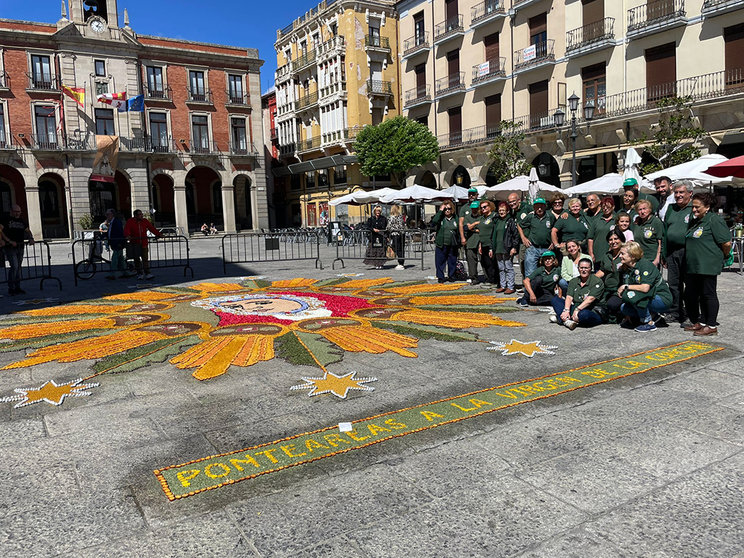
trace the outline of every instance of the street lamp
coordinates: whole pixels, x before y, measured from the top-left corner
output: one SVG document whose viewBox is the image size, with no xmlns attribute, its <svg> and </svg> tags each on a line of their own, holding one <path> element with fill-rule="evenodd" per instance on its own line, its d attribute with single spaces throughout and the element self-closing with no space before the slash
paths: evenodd
<svg viewBox="0 0 744 558">
<path fill-rule="evenodd" d="M 569 108 L 571 115 L 571 128 L 572 154 L 572 186 L 575 186 L 577 181 L 576 166 L 576 140 L 578 136 L 577 131 L 577 120 L 576 115 L 580 98 L 574 93 L 568 98 Z M 587 121 L 592 121 L 595 107 L 593 100 L 588 100 L 583 108 L 584 112 L 584 119 Z M 554 125 L 559 128 L 563 126 L 565 122 L 565 112 L 559 108 L 553 115 L 554 121 Z"/>
</svg>

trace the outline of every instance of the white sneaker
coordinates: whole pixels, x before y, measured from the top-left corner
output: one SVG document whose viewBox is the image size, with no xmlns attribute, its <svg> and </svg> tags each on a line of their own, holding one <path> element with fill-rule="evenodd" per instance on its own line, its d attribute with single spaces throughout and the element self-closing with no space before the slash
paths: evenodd
<svg viewBox="0 0 744 558">
<path fill-rule="evenodd" d="M 400 264 L 395 267 L 396 270 L 404 270 L 405 268 L 404 266 Z"/>
<path fill-rule="evenodd" d="M 144 278 L 150 280 L 148 279 L 153 279 L 154 277 L 154 275 L 150 273 L 149 273 L 144 276 Z"/>
<path fill-rule="evenodd" d="M 469 277 L 466 281 L 466 283 L 470 284 L 472 283 L 472 279 L 470 278 Z"/>
<path fill-rule="evenodd" d="M 550 315 L 549 313 L 549 319 L 550 323 L 558 323 L 558 318 L 555 313 L 551 313 Z"/>
</svg>

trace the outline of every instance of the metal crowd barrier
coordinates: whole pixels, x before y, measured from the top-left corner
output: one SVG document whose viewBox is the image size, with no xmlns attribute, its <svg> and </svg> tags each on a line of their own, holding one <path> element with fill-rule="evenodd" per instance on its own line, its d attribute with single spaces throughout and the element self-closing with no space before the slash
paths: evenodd
<svg viewBox="0 0 744 558">
<path fill-rule="evenodd" d="M 324 269 L 320 257 L 320 242 L 321 234 L 310 234 L 306 231 L 297 231 L 283 230 L 275 232 L 251 232 L 236 234 L 227 234 L 223 236 L 222 241 L 223 274 L 227 274 L 227 264 L 284 261 L 315 260 L 315 268 Z"/>
<path fill-rule="evenodd" d="M 336 262 L 341 262 L 341 268 L 345 267 L 345 260 L 365 260 L 373 233 L 367 230 L 341 230 L 334 240 L 336 251 L 336 256 L 331 267 L 335 269 Z M 404 238 L 402 255 L 397 254 L 393 260 L 403 259 L 407 261 L 419 261 L 422 270 L 425 269 L 425 253 L 433 251 L 433 243 L 430 231 L 423 229 L 409 229 L 400 232 Z M 385 231 L 377 234 L 383 235 L 383 248 L 390 246 L 394 249 L 396 245 L 391 231 Z M 384 261 L 389 260 L 385 256 Z"/>
<path fill-rule="evenodd" d="M 98 271 L 110 271 L 111 250 L 105 235 L 97 231 L 73 242 L 72 247 L 73 270 L 76 287 L 79 279 L 87 280 L 94 276 Z M 173 235 L 160 237 L 148 236 L 148 260 L 150 269 L 158 269 L 176 267 L 183 267 L 184 277 L 189 272 L 192 279 L 195 275 L 190 265 L 189 246 L 189 240 L 184 236 Z M 128 263 L 131 259 L 128 247 L 123 252 Z"/>
<path fill-rule="evenodd" d="M 39 286 L 42 291 L 46 280 L 56 281 L 60 290 L 62 290 L 62 284 L 60 279 L 52 275 L 51 255 L 49 246 L 46 241 L 40 240 L 31 244 L 27 241 L 24 248 L 24 255 L 21 266 L 21 281 L 36 279 L 40 280 Z M 4 259 L 3 267 L 4 269 L 4 279 L 3 283 L 8 284 L 8 278 L 9 268 Z M 0 249 L 0 254 L 2 254 L 2 249 Z"/>
</svg>

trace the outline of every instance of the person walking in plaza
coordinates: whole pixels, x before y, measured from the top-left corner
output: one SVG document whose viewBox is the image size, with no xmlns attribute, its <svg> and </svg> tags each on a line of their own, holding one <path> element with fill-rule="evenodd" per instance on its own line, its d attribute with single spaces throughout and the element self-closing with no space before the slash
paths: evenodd
<svg viewBox="0 0 744 558">
<path fill-rule="evenodd" d="M 541 264 L 528 276 L 524 280 L 524 288 L 525 292 L 522 298 L 517 301 L 517 304 L 522 307 L 526 307 L 531 305 L 546 306 L 551 305 L 560 276 L 556 255 L 553 251 L 549 250 L 542 253 L 539 263 Z"/>
<path fill-rule="evenodd" d="M 504 294 L 513 294 L 515 291 L 514 286 L 515 276 L 512 258 L 517 254 L 517 249 L 519 245 L 519 235 L 514 217 L 509 212 L 508 204 L 504 202 L 500 202 L 498 206 L 498 217 L 496 221 L 494 229 L 493 245 L 494 258 L 498 267 L 500 287 L 496 289 L 496 292 L 504 292 Z"/>
<path fill-rule="evenodd" d="M 436 226 L 435 245 L 435 261 L 436 275 L 439 283 L 443 283 L 447 281 L 454 281 L 455 274 L 457 263 L 457 255 L 460 244 L 459 240 L 459 227 L 458 220 L 455 214 L 455 209 L 452 201 L 446 200 L 440 206 L 439 210 L 432 219 L 432 223 Z"/>
<path fill-rule="evenodd" d="M 155 237 L 163 237 L 162 233 L 156 229 L 148 219 L 145 219 L 142 210 L 134 210 L 133 217 L 127 220 L 124 229 L 124 235 L 127 239 L 131 257 L 134 261 L 138 279 L 152 279 L 153 275 L 150 272 L 149 257 L 149 245 L 148 232 L 152 233 Z"/>
<path fill-rule="evenodd" d="M 495 263 L 493 257 L 493 241 L 495 221 L 495 216 L 493 213 L 495 207 L 493 202 L 489 200 L 481 200 L 479 208 L 481 217 L 478 227 L 478 235 L 479 239 L 478 252 L 480 256 L 480 262 L 486 276 L 486 281 L 490 284 L 495 284 L 499 287 L 497 276 L 495 270 Z"/>
<path fill-rule="evenodd" d="M 600 212 L 590 223 L 588 235 L 588 253 L 595 263 L 595 270 L 599 268 L 599 263 L 609 248 L 607 241 L 607 235 L 615 226 L 614 200 L 610 195 L 602 199 L 599 204 Z"/>
<path fill-rule="evenodd" d="M 617 292 L 621 282 L 622 262 L 620 258 L 620 250 L 625 241 L 624 233 L 615 227 L 608 232 L 606 236 L 606 242 L 608 246 L 608 250 L 604 253 L 599 262 L 599 268 L 594 275 L 603 280 L 605 287 L 603 304 L 606 312 L 608 323 L 615 324 L 620 316 L 620 309 L 622 302 Z"/>
<path fill-rule="evenodd" d="M 556 220 L 551 231 L 551 239 L 554 246 L 564 251 L 564 257 L 567 249 L 566 244 L 568 240 L 575 240 L 583 250 L 586 244 L 589 228 L 589 223 L 586 217 L 582 212 L 582 205 L 580 199 L 576 198 L 570 198 L 567 203 L 569 211 L 568 215 L 564 218 L 560 218 Z"/>
<path fill-rule="evenodd" d="M 398 263 L 395 270 L 403 270 L 405 261 L 404 257 L 405 253 L 405 225 L 400 206 L 394 203 L 391 208 L 386 230 L 388 231 L 391 245 L 396 255 Z"/>
<path fill-rule="evenodd" d="M 375 205 L 372 214 L 365 225 L 368 232 L 368 245 L 363 262 L 365 265 L 374 266 L 375 269 L 381 269 L 386 259 L 386 238 L 387 218 L 382 213 L 382 209 L 380 205 Z"/>
<path fill-rule="evenodd" d="M 569 282 L 565 298 L 555 295 L 552 300 L 552 305 L 556 316 L 551 316 L 551 320 L 572 330 L 578 326 L 585 327 L 593 327 L 603 323 L 601 314 L 596 311 L 596 307 L 602 302 L 605 285 L 601 279 L 593 274 L 593 262 L 589 257 L 579 259 L 578 266 L 579 275 Z"/>
<path fill-rule="evenodd" d="M 542 198 L 536 198 L 533 204 L 533 212 L 527 214 L 525 218 L 518 224 L 518 230 L 522 244 L 526 246 L 525 253 L 525 277 L 529 277 L 535 270 L 544 252 L 552 248 L 551 233 L 555 220 L 552 214 L 547 211 L 547 202 Z"/>
<path fill-rule="evenodd" d="M 620 327 L 631 328 L 638 323 L 634 331 L 641 332 L 651 332 L 657 329 L 655 322 L 663 312 L 667 311 L 672 300 L 668 285 L 663 279 L 660 272 L 654 264 L 644 257 L 643 249 L 637 242 L 631 241 L 624 244 L 620 250 L 620 257 L 622 264 L 621 283 L 616 294 L 622 299 L 621 312 L 625 316 Z"/>
<path fill-rule="evenodd" d="M 669 311 L 666 315 L 667 322 L 676 322 L 683 323 L 687 320 L 684 302 L 684 286 L 686 278 L 685 253 L 686 236 L 689 222 L 692 217 L 692 207 L 691 203 L 693 186 L 692 182 L 684 180 L 675 183 L 673 196 L 676 202 L 667 208 L 664 219 L 665 232 L 663 247 L 664 256 L 663 264 L 667 269 L 667 280 L 672 296 L 672 303 Z"/>
<path fill-rule="evenodd" d="M 461 241 L 465 254 L 468 270 L 468 282 L 473 285 L 479 284 L 478 275 L 478 248 L 479 242 L 478 227 L 480 219 L 479 206 L 477 199 L 469 203 L 469 210 L 465 212 L 461 210 L 459 221 Z"/>
<path fill-rule="evenodd" d="M 110 208 L 106 212 L 107 236 L 108 242 L 111 252 L 110 272 L 105 279 L 112 280 L 129 276 L 126 272 L 126 259 L 124 255 L 124 250 L 126 246 L 126 239 L 124 233 L 124 226 L 121 220 L 115 214 L 114 209 Z"/>
<path fill-rule="evenodd" d="M 10 295 L 25 294 L 25 292 L 20 285 L 22 274 L 21 270 L 24 258 L 25 242 L 27 239 L 30 246 L 34 244 L 34 238 L 25 219 L 21 218 L 22 212 L 21 207 L 17 204 L 12 204 L 10 214 L 0 225 L 0 232 L 2 239 L 5 258 L 8 262 L 9 267 L 8 276 L 8 291 Z"/>
<path fill-rule="evenodd" d="M 685 250 L 686 279 L 685 286 L 685 307 L 690 323 L 683 329 L 694 332 L 696 336 L 717 335 L 719 304 L 717 293 L 717 278 L 721 273 L 725 264 L 730 257 L 732 245 L 731 234 L 724 220 L 712 211 L 716 202 L 715 195 L 706 192 L 694 194 L 692 198 L 692 215 L 686 235 Z"/>
<path fill-rule="evenodd" d="M 561 277 L 558 284 L 561 291 L 561 296 L 565 296 L 570 280 L 579 276 L 578 267 L 578 262 L 583 258 L 592 259 L 589 255 L 581 252 L 580 245 L 577 240 L 573 239 L 565 242 L 567 256 L 562 259 L 561 264 Z"/>
<path fill-rule="evenodd" d="M 644 257 L 652 262 L 655 266 L 659 267 L 661 260 L 661 248 L 664 231 L 664 227 L 661 221 L 652 211 L 652 203 L 647 199 L 638 201 L 635 206 L 637 215 L 634 224 L 632 228 L 635 241 L 641 245 L 644 253 Z"/>
</svg>

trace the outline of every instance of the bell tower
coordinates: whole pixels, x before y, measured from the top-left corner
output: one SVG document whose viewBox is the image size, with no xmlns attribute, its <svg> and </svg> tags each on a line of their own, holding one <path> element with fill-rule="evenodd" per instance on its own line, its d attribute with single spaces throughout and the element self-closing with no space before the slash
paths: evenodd
<svg viewBox="0 0 744 558">
<path fill-rule="evenodd" d="M 80 24 L 86 24 L 92 19 L 100 19 L 110 28 L 114 28 L 118 27 L 118 13 L 117 0 L 69 0 L 69 17 L 70 21 Z"/>
</svg>

